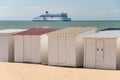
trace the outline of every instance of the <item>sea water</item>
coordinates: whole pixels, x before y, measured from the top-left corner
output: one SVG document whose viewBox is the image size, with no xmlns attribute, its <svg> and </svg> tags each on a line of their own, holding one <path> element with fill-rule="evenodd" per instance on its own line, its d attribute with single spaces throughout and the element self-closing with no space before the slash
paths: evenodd
<svg viewBox="0 0 120 80">
<path fill-rule="evenodd" d="M 63 22 L 39 22 L 25 21 L 0 21 L 0 29 L 22 29 L 20 28 L 25 29 L 26 28 L 41 27 L 45 27 L 58 28 L 73 27 L 95 27 L 99 29 L 110 28 L 120 28 L 120 20 L 95 20 L 97 21 L 93 20 L 95 21 L 90 20 L 88 21 L 77 21 Z"/>
</svg>

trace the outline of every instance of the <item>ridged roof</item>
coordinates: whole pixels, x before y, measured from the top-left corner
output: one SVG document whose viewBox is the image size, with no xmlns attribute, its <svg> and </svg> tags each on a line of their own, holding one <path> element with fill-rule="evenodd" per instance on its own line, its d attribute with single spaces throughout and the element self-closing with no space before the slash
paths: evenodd
<svg viewBox="0 0 120 80">
<path fill-rule="evenodd" d="M 28 30 L 17 33 L 14 35 L 40 35 L 48 33 L 54 31 L 59 30 L 55 28 L 30 28 L 32 29 L 28 29 Z"/>
<path fill-rule="evenodd" d="M 0 34 L 13 34 L 23 31 L 28 30 L 26 29 L 2 29 L 1 31 L 0 29 Z"/>
<path fill-rule="evenodd" d="M 68 27 L 63 29 L 62 29 L 49 33 L 48 32 L 48 36 L 74 36 L 83 32 L 91 30 L 96 30 L 96 28 L 88 27 Z"/>
<path fill-rule="evenodd" d="M 101 31 L 97 33 L 84 37 L 86 38 L 116 38 L 120 37 L 120 30 L 112 30 L 108 31 Z"/>
</svg>

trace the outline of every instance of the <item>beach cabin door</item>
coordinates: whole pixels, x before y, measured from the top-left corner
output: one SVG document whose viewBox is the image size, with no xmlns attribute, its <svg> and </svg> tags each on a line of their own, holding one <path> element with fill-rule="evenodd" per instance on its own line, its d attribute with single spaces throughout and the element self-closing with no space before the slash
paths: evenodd
<svg viewBox="0 0 120 80">
<path fill-rule="evenodd" d="M 58 50 L 59 48 L 58 53 L 58 64 L 65 64 L 66 62 L 66 54 L 65 51 L 66 53 L 65 48 L 66 48 L 65 43 L 65 38 L 61 37 L 60 37 L 58 41 Z"/>
<path fill-rule="evenodd" d="M 96 49 L 96 40 L 92 39 L 87 39 L 89 40 L 85 40 L 85 44 L 86 48 L 85 47 L 85 52 L 84 57 L 85 55 L 85 61 L 84 59 L 85 63 L 84 61 L 84 66 L 88 68 L 95 68 L 95 64 L 96 60 L 95 61 Z"/>
<path fill-rule="evenodd" d="M 31 62 L 32 61 L 31 58 L 31 37 L 29 36 L 24 36 L 24 62 Z"/>
<path fill-rule="evenodd" d="M 103 40 L 97 40 L 96 43 L 96 68 L 102 69 L 103 67 L 104 69 L 104 47 Z"/>
</svg>

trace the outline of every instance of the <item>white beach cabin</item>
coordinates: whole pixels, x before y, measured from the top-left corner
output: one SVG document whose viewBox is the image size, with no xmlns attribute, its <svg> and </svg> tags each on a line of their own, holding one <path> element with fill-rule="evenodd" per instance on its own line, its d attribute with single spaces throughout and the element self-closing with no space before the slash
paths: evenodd
<svg viewBox="0 0 120 80">
<path fill-rule="evenodd" d="M 119 69 L 120 67 L 120 31 L 116 30 L 114 31 L 103 31 L 90 36 L 85 37 L 85 46 L 84 51 L 85 49 L 84 53 L 85 51 L 84 56 L 84 67 L 87 68 L 102 69 Z"/>
<path fill-rule="evenodd" d="M 91 28 L 75 27 L 70 27 L 63 29 L 52 32 L 48 34 L 48 64 L 51 65 L 65 66 L 69 66 L 74 67 L 83 66 L 83 52 L 84 54 L 83 43 L 84 43 L 83 38 L 84 36 L 89 35 L 95 33 L 96 29 L 97 28 Z"/>
<path fill-rule="evenodd" d="M 18 33 L 14 35 L 15 41 L 15 51 L 14 49 L 15 53 L 15 62 L 23 62 L 38 63 L 47 64 L 48 62 L 48 38 L 47 33 L 57 30 L 58 29 L 48 28 L 31 28 L 31 29 Z"/>
<path fill-rule="evenodd" d="M 4 30 L 0 30 L 0 61 L 3 62 L 8 62 L 11 61 L 9 62 L 14 61 L 14 41 L 13 34 L 19 32 L 26 30 L 27 29 L 2 29 Z"/>
</svg>

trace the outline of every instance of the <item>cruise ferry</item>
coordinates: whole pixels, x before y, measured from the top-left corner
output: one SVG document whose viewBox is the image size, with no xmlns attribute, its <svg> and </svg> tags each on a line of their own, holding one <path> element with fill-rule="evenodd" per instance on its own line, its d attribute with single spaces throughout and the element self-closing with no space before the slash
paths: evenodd
<svg viewBox="0 0 120 80">
<path fill-rule="evenodd" d="M 45 22 L 50 21 L 71 21 L 71 18 L 68 18 L 68 14 L 66 13 L 61 13 L 55 14 L 51 14 L 47 11 L 46 10 L 45 14 L 41 14 L 40 16 L 36 17 L 35 17 L 31 20 L 37 22 L 42 22 L 42 21 L 44 22 L 47 21 Z"/>
</svg>

